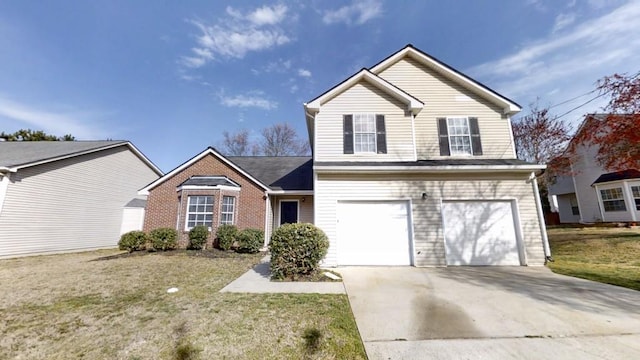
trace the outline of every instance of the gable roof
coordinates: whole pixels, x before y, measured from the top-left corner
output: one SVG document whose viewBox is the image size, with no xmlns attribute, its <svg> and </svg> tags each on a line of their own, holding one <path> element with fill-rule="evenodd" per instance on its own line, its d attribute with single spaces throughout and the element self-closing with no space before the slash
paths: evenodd
<svg viewBox="0 0 640 360">
<path fill-rule="evenodd" d="M 311 157 L 305 156 L 277 157 L 257 156 L 228 157 L 230 160 L 250 173 L 267 185 L 273 190 L 280 191 L 305 191 L 313 189 L 313 162 Z"/>
<path fill-rule="evenodd" d="M 149 184 L 137 192 L 140 195 L 148 195 L 150 190 L 161 184 L 183 170 L 187 168 L 196 162 L 207 156 L 213 156 L 228 166 L 237 171 L 260 187 L 266 191 L 270 190 L 269 187 L 246 171 L 229 160 L 212 147 L 208 147 L 203 151 L 167 173 L 163 176 Z"/>
<path fill-rule="evenodd" d="M 0 171 L 15 172 L 22 168 L 43 164 L 105 150 L 121 146 L 126 146 L 154 171 L 159 175 L 162 175 L 162 171 L 130 142 L 122 140 L 123 141 L 0 141 Z"/>
<path fill-rule="evenodd" d="M 434 57 L 416 48 L 413 45 L 409 44 L 403 48 L 370 68 L 371 72 L 375 74 L 380 74 L 380 73 L 405 57 L 409 57 L 434 70 L 455 82 L 489 100 L 502 106 L 505 114 L 515 114 L 521 110 L 521 106 L 515 102 L 455 69 Z"/>
<path fill-rule="evenodd" d="M 628 170 L 620 171 L 616 172 L 608 173 L 600 175 L 594 182 L 592 185 L 602 183 L 631 179 L 635 179 L 640 178 L 640 171 L 636 169 L 630 169 Z"/>
<path fill-rule="evenodd" d="M 368 82 L 397 99 L 407 104 L 407 110 L 411 111 L 413 114 L 417 114 L 423 108 L 424 103 L 411 95 L 382 78 L 373 73 L 367 69 L 363 69 L 309 102 L 304 104 L 305 110 L 313 112 L 318 112 L 320 108 L 323 104 L 354 85 L 363 80 Z"/>
</svg>

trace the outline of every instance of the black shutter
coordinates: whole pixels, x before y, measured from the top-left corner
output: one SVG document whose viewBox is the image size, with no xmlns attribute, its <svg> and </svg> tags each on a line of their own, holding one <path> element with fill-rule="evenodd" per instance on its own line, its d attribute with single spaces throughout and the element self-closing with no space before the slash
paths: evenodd
<svg viewBox="0 0 640 360">
<path fill-rule="evenodd" d="M 353 115 L 343 115 L 343 154 L 354 154 L 353 121 Z"/>
<path fill-rule="evenodd" d="M 387 152 L 386 134 L 385 125 L 385 119 L 384 115 L 375 115 L 376 123 L 376 132 L 377 154 L 386 154 Z"/>
<path fill-rule="evenodd" d="M 471 137 L 471 142 L 473 155 L 482 155 L 482 149 L 480 135 L 479 130 L 478 119 L 475 117 L 469 117 L 469 122 Z"/>
<path fill-rule="evenodd" d="M 447 118 L 438 118 L 438 128 L 439 140 L 440 156 L 450 156 L 449 141 L 447 125 Z"/>
</svg>

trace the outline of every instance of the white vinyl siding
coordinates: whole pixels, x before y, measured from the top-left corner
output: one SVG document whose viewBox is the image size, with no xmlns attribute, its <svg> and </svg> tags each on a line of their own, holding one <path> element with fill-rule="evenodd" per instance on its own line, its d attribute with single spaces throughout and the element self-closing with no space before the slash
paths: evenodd
<svg viewBox="0 0 640 360">
<path fill-rule="evenodd" d="M 157 174 L 125 146 L 123 146 L 81 156 L 22 169 L 12 175 L 0 216 L 0 257 L 47 253 L 113 247 L 117 246 L 121 229 L 124 206 L 137 195 L 137 191 L 157 178 Z"/>
<path fill-rule="evenodd" d="M 405 104 L 365 81 L 361 81 L 334 98 L 323 104 L 321 110 L 315 117 L 314 152 L 314 161 L 415 161 L 412 126 L 412 118 L 410 114 L 405 114 L 406 104 Z M 385 119 L 387 154 L 367 153 L 343 154 L 343 115 L 348 114 L 383 114 Z"/>
<path fill-rule="evenodd" d="M 318 174 L 318 179 L 315 185 L 315 222 L 328 236 L 331 244 L 324 262 L 328 266 L 337 265 L 337 205 L 339 201 L 364 201 L 411 200 L 413 226 L 411 230 L 414 240 L 413 256 L 415 266 L 445 266 L 445 254 L 442 227 L 441 200 L 479 200 L 483 199 L 515 201 L 520 221 L 519 224 L 524 246 L 524 263 L 528 265 L 544 265 L 544 251 L 534 196 L 531 184 L 526 181 L 526 175 L 503 175 L 501 179 L 487 175 L 453 174 L 449 176 L 430 176 L 418 174 L 387 175 L 383 174 L 358 175 Z M 426 193 L 426 199 L 422 200 L 422 193 Z"/>
<path fill-rule="evenodd" d="M 378 75 L 408 93 L 425 102 L 425 106 L 415 119 L 415 128 L 418 159 L 441 158 L 438 145 L 437 118 L 449 116 L 470 116 L 477 117 L 481 136 L 483 155 L 478 156 L 485 158 L 515 158 L 509 117 L 502 115 L 503 109 L 467 89 L 410 58 L 405 58 L 392 65 Z"/>
</svg>

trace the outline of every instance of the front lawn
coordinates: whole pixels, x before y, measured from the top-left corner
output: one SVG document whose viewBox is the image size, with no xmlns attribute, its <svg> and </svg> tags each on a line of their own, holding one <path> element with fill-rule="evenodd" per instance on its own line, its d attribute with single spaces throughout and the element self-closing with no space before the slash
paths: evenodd
<svg viewBox="0 0 640 360">
<path fill-rule="evenodd" d="M 214 359 L 263 359 L 270 358 L 351 359 L 366 358 L 346 295 L 284 294 L 245 294 L 217 293 L 220 289 L 257 263 L 261 255 L 237 255 L 211 258 L 184 252 L 146 254 L 142 256 L 113 257 L 118 251 L 99 251 L 82 253 L 0 260 L 0 358 L 17 359 Z M 174 293 L 166 293 L 172 286 L 180 289 Z M 316 349 L 312 346 L 318 337 L 320 341 Z"/>
<path fill-rule="evenodd" d="M 573 276 L 634 289 L 640 291 L 640 229 L 586 227 L 584 228 L 553 228 L 548 230 L 549 241 L 554 262 L 548 264 L 551 270 L 557 273 Z"/>
</svg>

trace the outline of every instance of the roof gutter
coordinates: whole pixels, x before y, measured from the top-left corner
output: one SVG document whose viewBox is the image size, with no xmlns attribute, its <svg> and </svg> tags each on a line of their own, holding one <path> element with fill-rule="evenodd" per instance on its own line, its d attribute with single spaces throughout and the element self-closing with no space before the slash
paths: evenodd
<svg viewBox="0 0 640 360">
<path fill-rule="evenodd" d="M 314 195 L 314 191 L 312 190 L 270 190 L 265 192 L 268 195 L 302 195 L 307 196 Z"/>
<path fill-rule="evenodd" d="M 461 165 L 439 166 L 426 166 L 422 167 L 410 166 L 339 166 L 332 165 L 330 166 L 314 165 L 314 171 L 323 172 L 346 173 L 363 172 L 377 172 L 392 173 L 411 172 L 430 173 L 434 172 L 443 173 L 466 172 L 491 172 L 500 171 L 523 172 L 529 173 L 533 171 L 539 171 L 545 169 L 546 165 L 531 164 L 533 165 Z"/>
<path fill-rule="evenodd" d="M 3 166 L 0 166 L 0 173 L 16 173 L 18 169 L 16 168 L 11 168 Z"/>
</svg>

